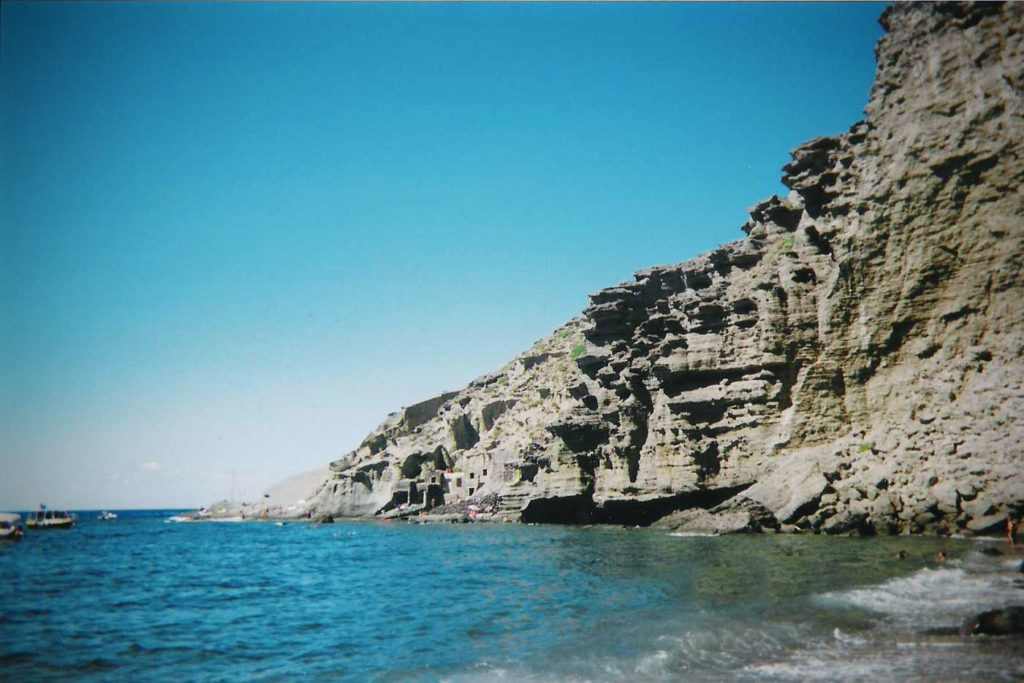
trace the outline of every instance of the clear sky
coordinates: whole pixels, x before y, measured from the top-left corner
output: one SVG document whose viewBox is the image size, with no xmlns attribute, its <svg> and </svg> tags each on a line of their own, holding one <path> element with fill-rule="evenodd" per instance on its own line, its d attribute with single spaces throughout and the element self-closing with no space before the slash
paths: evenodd
<svg viewBox="0 0 1024 683">
<path fill-rule="evenodd" d="M 253 498 L 281 478 L 328 463 L 350 450 L 392 411 L 491 371 L 585 308 L 588 293 L 630 278 L 640 267 L 681 261 L 741 236 L 746 207 L 784 189 L 778 182 L 789 149 L 813 137 L 841 132 L 861 118 L 872 78 L 880 4 L 359 4 L 23 3 L 6 0 L 0 8 L 0 507 L 194 507 L 229 495 L 234 469 L 237 495 Z"/>
</svg>

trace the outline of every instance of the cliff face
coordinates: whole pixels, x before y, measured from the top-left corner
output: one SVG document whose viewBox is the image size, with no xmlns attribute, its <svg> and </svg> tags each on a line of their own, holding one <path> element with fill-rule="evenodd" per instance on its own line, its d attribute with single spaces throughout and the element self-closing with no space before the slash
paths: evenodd
<svg viewBox="0 0 1024 683">
<path fill-rule="evenodd" d="M 354 451 L 337 462 L 311 502 L 319 514 L 370 515 L 408 503 L 430 506 L 481 501 L 527 521 L 661 522 L 692 528 L 738 529 L 785 525 L 828 532 L 985 530 L 1024 510 L 1024 53 L 1024 5 L 894 5 L 882 15 L 887 34 L 876 47 L 878 70 L 864 120 L 840 136 L 816 139 L 795 150 L 782 178 L 791 193 L 755 205 L 744 238 L 686 263 L 640 271 L 632 281 L 597 293 L 583 314 L 502 368 L 457 391 L 396 412 Z"/>
</svg>

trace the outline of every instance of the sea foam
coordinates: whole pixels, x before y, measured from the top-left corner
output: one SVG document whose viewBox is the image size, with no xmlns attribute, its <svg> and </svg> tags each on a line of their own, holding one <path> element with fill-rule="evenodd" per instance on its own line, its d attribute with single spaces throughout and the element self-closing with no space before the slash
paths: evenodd
<svg viewBox="0 0 1024 683">
<path fill-rule="evenodd" d="M 827 593 L 819 597 L 821 602 L 848 606 L 886 615 L 898 625 L 913 625 L 919 628 L 957 625 L 964 619 L 985 610 L 999 608 L 1021 600 L 1024 596 L 1016 585 L 1012 574 L 995 571 L 977 571 L 980 567 L 953 566 L 941 568 L 924 568 L 907 577 L 891 579 L 877 586 Z"/>
</svg>

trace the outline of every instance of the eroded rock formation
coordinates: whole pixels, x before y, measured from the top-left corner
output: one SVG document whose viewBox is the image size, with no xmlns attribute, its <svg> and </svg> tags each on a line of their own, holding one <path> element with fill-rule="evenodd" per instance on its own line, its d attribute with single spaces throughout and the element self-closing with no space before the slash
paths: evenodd
<svg viewBox="0 0 1024 683">
<path fill-rule="evenodd" d="M 354 451 L 336 463 L 312 502 L 321 515 L 370 515 L 404 505 L 423 506 L 496 496 L 498 511 L 530 521 L 654 523 L 735 530 L 802 529 L 833 533 L 982 531 L 1024 511 L 1024 90 L 1024 4 L 899 5 L 886 9 L 881 20 L 887 32 L 876 47 L 878 70 L 864 120 L 839 136 L 815 139 L 793 151 L 783 177 L 789 196 L 772 197 L 751 209 L 745 238 L 680 265 L 649 268 L 630 281 L 594 294 L 584 313 L 502 368 L 466 387 L 396 412 Z"/>
</svg>

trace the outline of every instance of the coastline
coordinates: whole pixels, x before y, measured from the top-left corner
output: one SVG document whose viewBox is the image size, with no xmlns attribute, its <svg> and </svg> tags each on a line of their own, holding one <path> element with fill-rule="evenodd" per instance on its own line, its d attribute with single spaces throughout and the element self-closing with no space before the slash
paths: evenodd
<svg viewBox="0 0 1024 683">
<path fill-rule="evenodd" d="M 877 72 L 862 120 L 837 135 L 815 138 L 792 150 L 781 181 L 791 191 L 751 207 L 741 238 L 683 263 L 645 268 L 628 281 L 593 293 L 584 311 L 493 372 L 395 411 L 351 451 L 330 464 L 322 481 L 303 493 L 312 518 L 365 517 L 458 501 L 484 508 L 479 499 L 496 494 L 495 509 L 528 522 L 646 525 L 660 520 L 691 532 L 797 531 L 837 535 L 1001 533 L 1006 518 L 1024 516 L 1020 447 L 1024 413 L 1020 255 L 1024 244 L 1013 178 L 1021 177 L 1021 84 L 1008 77 L 1024 60 L 1018 46 L 1024 15 L 1021 4 L 909 3 L 887 6 L 880 14 L 885 34 L 876 45 Z M 919 68 L 923 62 L 949 66 L 938 71 Z"/>
</svg>

